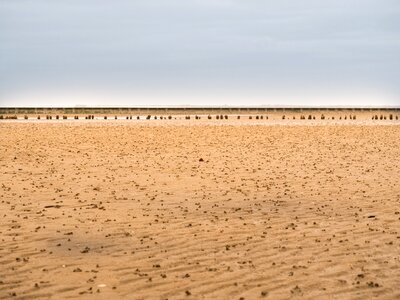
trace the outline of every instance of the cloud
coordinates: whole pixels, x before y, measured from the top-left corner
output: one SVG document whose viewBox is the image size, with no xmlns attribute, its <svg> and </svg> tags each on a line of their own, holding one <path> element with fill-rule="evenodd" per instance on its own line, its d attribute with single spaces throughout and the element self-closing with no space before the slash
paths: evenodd
<svg viewBox="0 0 400 300">
<path fill-rule="evenodd" d="M 101 101 L 114 103 L 113 99 L 122 94 L 123 104 L 137 105 L 141 101 L 155 101 L 161 104 L 172 103 L 182 97 L 192 104 L 201 104 L 207 97 L 215 99 L 214 103 L 229 104 L 231 97 L 248 104 L 251 99 L 258 104 L 268 104 L 272 97 L 289 104 L 312 94 L 330 103 L 338 101 L 326 95 L 334 94 L 342 98 L 348 95 L 355 99 L 373 95 L 377 100 L 400 104 L 400 92 L 400 2 L 392 0 L 312 0 L 250 1 L 228 0 L 181 0 L 165 1 L 157 0 L 135 1 L 121 0 L 113 3 L 103 0 L 68 1 L 32 0 L 3 0 L 0 4 L 0 105 L 13 105 L 16 101 L 31 104 L 33 96 L 51 92 L 56 106 L 58 97 L 68 94 L 97 96 L 101 90 L 107 89 L 109 98 Z"/>
</svg>

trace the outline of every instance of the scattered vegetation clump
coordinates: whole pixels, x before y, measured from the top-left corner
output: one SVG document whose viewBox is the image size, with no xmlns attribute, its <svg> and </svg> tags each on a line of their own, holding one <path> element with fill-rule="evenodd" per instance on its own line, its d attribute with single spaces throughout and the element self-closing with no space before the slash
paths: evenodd
<svg viewBox="0 0 400 300">
<path fill-rule="evenodd" d="M 4 116 L 2 115 L 0 115 L 0 119 L 3 120 L 4 118 Z"/>
<path fill-rule="evenodd" d="M 137 116 L 137 120 L 140 120 L 140 116 Z"/>
<path fill-rule="evenodd" d="M 252 116 L 249 116 L 250 121 L 252 118 Z"/>
<path fill-rule="evenodd" d="M 391 113 L 389 116 L 390 121 L 391 120 L 393 120 L 393 115 Z"/>
<path fill-rule="evenodd" d="M 260 117 L 260 119 L 263 119 L 264 118 L 262 114 Z"/>
<path fill-rule="evenodd" d="M 149 115 L 145 118 L 148 120 L 152 119 L 151 118 L 151 115 Z"/>
<path fill-rule="evenodd" d="M 282 117 L 282 118 L 284 121 L 286 117 L 285 116 L 284 114 Z"/>
<path fill-rule="evenodd" d="M 255 118 L 256 118 L 257 121 L 259 118 L 258 114 Z"/>
<path fill-rule="evenodd" d="M 104 119 L 107 120 L 107 116 L 104 116 Z"/>
<path fill-rule="evenodd" d="M 185 116 L 186 121 L 187 120 L 190 120 L 190 116 Z"/>
<path fill-rule="evenodd" d="M 172 118 L 172 116 L 168 116 L 168 119 L 171 120 Z"/>
<path fill-rule="evenodd" d="M 208 115 L 208 119 L 211 120 L 212 118 L 212 116 L 210 115 Z"/>
<path fill-rule="evenodd" d="M 63 118 L 65 121 L 67 118 L 67 116 L 64 115 Z"/>
<path fill-rule="evenodd" d="M 237 119 L 240 119 L 240 116 L 238 114 Z"/>
<path fill-rule="evenodd" d="M 396 120 L 398 120 L 398 116 L 396 114 Z"/>
<path fill-rule="evenodd" d="M 225 119 L 228 119 L 228 115 L 225 115 Z"/>
<path fill-rule="evenodd" d="M 309 115 L 308 118 L 310 121 L 312 119 L 312 115 Z"/>
<path fill-rule="evenodd" d="M 325 118 L 324 114 L 321 115 L 321 120 L 324 120 Z"/>
<path fill-rule="evenodd" d="M 216 119 L 219 120 L 219 115 L 216 115 Z"/>
<path fill-rule="evenodd" d="M 56 119 L 58 120 L 59 119 L 59 115 L 56 115 Z"/>
<path fill-rule="evenodd" d="M 39 114 L 37 118 L 39 121 L 41 117 L 40 116 Z"/>
<path fill-rule="evenodd" d="M 27 120 L 28 118 L 27 114 L 26 116 L 25 114 L 24 119 Z"/>
</svg>

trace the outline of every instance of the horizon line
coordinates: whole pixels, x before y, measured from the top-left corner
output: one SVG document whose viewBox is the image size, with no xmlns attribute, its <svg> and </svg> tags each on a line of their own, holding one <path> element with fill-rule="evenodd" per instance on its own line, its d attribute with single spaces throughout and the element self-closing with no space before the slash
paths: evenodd
<svg viewBox="0 0 400 300">
<path fill-rule="evenodd" d="M 281 109 L 285 108 L 292 109 L 362 109 L 400 109 L 400 105 L 398 106 L 392 106 L 388 105 L 378 106 L 366 105 L 368 106 L 358 105 L 325 105 L 321 106 L 315 105 L 303 105 L 305 106 L 297 105 L 242 105 L 192 105 L 134 105 L 136 106 L 114 105 L 109 106 L 107 105 L 99 105 L 95 106 L 87 105 L 61 106 L 1 106 L 0 104 L 0 109 L 94 109 L 98 108 L 105 109 Z"/>
</svg>

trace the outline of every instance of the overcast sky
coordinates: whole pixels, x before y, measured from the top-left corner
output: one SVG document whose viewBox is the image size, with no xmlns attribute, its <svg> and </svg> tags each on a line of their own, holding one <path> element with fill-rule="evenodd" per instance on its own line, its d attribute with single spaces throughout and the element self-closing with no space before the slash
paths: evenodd
<svg viewBox="0 0 400 300">
<path fill-rule="evenodd" d="M 0 106 L 36 106 L 121 105 L 125 106 L 168 105 L 358 105 L 400 106 L 400 0 L 148 0 L 0 0 Z"/>
</svg>

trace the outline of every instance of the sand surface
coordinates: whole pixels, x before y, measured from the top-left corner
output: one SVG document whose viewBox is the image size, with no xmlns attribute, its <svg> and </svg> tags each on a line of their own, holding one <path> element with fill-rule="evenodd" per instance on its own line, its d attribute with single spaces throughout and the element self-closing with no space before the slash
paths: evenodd
<svg viewBox="0 0 400 300">
<path fill-rule="evenodd" d="M 320 124 L 291 126 L 283 124 L 253 126 L 246 122 L 217 126 L 211 122 L 200 123 L 177 121 L 168 124 L 164 121 L 144 122 L 102 121 L 52 122 L 0 122 L 0 299 L 75 299 L 280 299 L 295 298 L 318 299 L 400 299 L 400 126 L 394 124 L 358 123 L 342 125 Z"/>
</svg>

